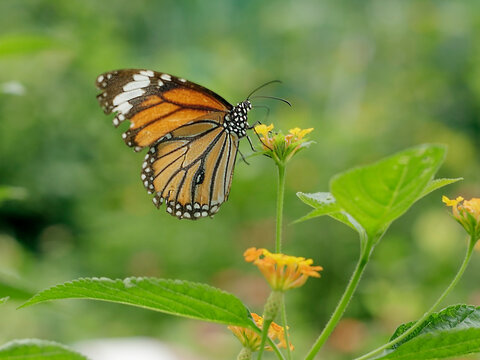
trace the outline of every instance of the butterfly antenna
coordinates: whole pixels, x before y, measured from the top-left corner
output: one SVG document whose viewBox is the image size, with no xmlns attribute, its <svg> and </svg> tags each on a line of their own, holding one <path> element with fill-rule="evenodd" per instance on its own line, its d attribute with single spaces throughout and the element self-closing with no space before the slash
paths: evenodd
<svg viewBox="0 0 480 360">
<path fill-rule="evenodd" d="M 251 98 L 266 98 L 273 99 L 281 101 L 285 103 L 291 107 L 292 107 L 291 103 L 285 99 L 277 97 L 271 96 L 264 96 L 258 95 Z"/>
<path fill-rule="evenodd" d="M 279 80 L 274 80 L 270 81 L 261 85 L 253 90 L 247 97 L 247 100 L 249 100 L 252 95 L 257 91 L 266 86 L 275 83 L 281 83 L 281 81 Z"/>
</svg>

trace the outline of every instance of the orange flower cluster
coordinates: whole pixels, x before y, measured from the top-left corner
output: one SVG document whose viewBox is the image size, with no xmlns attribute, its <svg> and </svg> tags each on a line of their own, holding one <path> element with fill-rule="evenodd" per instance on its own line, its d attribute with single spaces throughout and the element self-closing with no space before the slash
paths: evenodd
<svg viewBox="0 0 480 360">
<path fill-rule="evenodd" d="M 260 349 L 261 341 L 261 336 L 251 329 L 241 327 L 237 326 L 228 326 L 228 327 L 240 341 L 243 346 L 253 351 L 257 351 Z M 272 341 L 276 342 L 279 348 L 286 348 L 286 343 L 284 331 L 283 327 L 273 322 L 272 322 L 269 328 L 268 332 L 268 336 Z M 253 319 L 258 327 L 262 330 L 263 324 L 263 318 L 255 313 L 251 313 Z M 265 349 L 270 351 L 272 350 L 270 346 L 266 346 Z M 290 349 L 293 350 L 293 345 L 290 344 Z"/>
<path fill-rule="evenodd" d="M 306 282 L 309 277 L 320 277 L 319 271 L 324 269 L 320 266 L 312 266 L 314 260 L 280 254 L 271 253 L 265 249 L 258 249 L 253 247 L 245 250 L 244 257 L 247 262 L 253 262 L 260 270 L 273 290 L 284 291 L 302 286 Z"/>
<path fill-rule="evenodd" d="M 460 196 L 453 200 L 451 200 L 447 197 L 443 195 L 442 200 L 447 206 L 451 206 L 454 218 L 457 220 L 472 237 L 473 240 L 476 241 L 480 239 L 480 198 L 473 198 L 470 200 L 464 200 L 464 198 Z"/>
</svg>

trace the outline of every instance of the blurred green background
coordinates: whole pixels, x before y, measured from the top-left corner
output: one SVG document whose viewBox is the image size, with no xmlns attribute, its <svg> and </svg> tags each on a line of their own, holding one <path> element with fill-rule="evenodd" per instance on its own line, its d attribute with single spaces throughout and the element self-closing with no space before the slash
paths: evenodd
<svg viewBox="0 0 480 360">
<path fill-rule="evenodd" d="M 156 276 L 206 282 L 235 293 L 258 313 L 269 292 L 256 268 L 244 262 L 241 253 L 250 246 L 273 248 L 276 174 L 272 161 L 256 156 L 249 165 L 237 163 L 230 198 L 213 220 L 181 221 L 155 209 L 140 180 L 141 157 L 123 145 L 121 130 L 115 129 L 96 103 L 94 81 L 100 72 L 122 68 L 146 68 L 174 74 L 207 86 L 233 103 L 243 100 L 253 87 L 277 78 L 284 84 L 263 89 L 262 94 L 285 97 L 294 104 L 292 109 L 279 102 L 261 99 L 272 110 L 268 119 L 262 109 L 251 112 L 250 123 L 259 120 L 285 130 L 295 126 L 316 128 L 310 137 L 317 142 L 290 162 L 287 183 L 285 216 L 287 224 L 310 210 L 297 199 L 294 192 L 327 191 L 330 176 L 356 165 L 366 164 L 401 149 L 424 142 L 447 143 L 450 152 L 438 176 L 466 178 L 442 191 L 451 198 L 461 193 L 464 197 L 480 196 L 480 2 L 392 0 L 340 1 L 297 0 L 191 1 L 1 0 L 0 4 L 0 185 L 16 187 L 0 206 L 0 280 L 33 291 L 74 278 L 92 276 Z M 421 201 L 396 223 L 377 247 L 357 294 L 326 349 L 328 359 L 346 359 L 377 346 L 387 339 L 399 323 L 418 318 L 446 286 L 464 255 L 464 234 L 441 202 L 441 192 L 436 192 Z M 225 328 L 122 306 L 84 301 L 66 301 L 17 310 L 18 300 L 0 306 L 0 344 L 16 338 L 39 337 L 66 343 L 102 337 L 151 336 L 203 354 L 206 359 L 233 359 L 240 346 Z M 312 279 L 302 288 L 287 294 L 292 339 L 299 355 L 304 354 L 333 309 L 351 273 L 360 246 L 354 232 L 327 217 L 286 227 L 285 253 L 310 257 L 325 268 L 321 279 Z M 480 257 L 478 252 L 462 281 L 447 303 L 465 302 L 480 305 Z M 244 140 L 244 154 L 250 151 Z"/>
</svg>

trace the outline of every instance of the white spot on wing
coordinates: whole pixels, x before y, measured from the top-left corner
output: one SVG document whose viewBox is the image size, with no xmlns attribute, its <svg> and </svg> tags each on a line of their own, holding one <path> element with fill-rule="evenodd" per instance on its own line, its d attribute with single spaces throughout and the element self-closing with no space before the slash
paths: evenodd
<svg viewBox="0 0 480 360">
<path fill-rule="evenodd" d="M 124 91 L 128 91 L 132 90 L 147 87 L 149 84 L 150 86 L 150 80 L 144 80 L 142 81 L 133 81 L 126 84 L 123 88 Z"/>
<path fill-rule="evenodd" d="M 146 76 L 137 74 L 134 74 L 133 77 L 134 81 L 145 81 L 150 79 Z"/>
<path fill-rule="evenodd" d="M 127 114 L 133 106 L 128 102 L 125 102 L 120 105 L 119 105 L 113 109 L 113 111 L 117 111 L 121 113 L 122 114 Z"/>
<path fill-rule="evenodd" d="M 118 105 L 122 104 L 127 101 L 140 96 L 144 94 L 146 92 L 142 89 L 138 89 L 130 91 L 121 93 L 118 95 L 113 99 L 113 105 Z"/>
<path fill-rule="evenodd" d="M 171 76 L 167 74 L 163 74 L 159 77 L 162 79 L 166 81 L 171 81 Z"/>
<path fill-rule="evenodd" d="M 100 83 L 103 81 L 104 77 L 105 76 L 101 75 L 97 78 L 97 82 Z"/>
<path fill-rule="evenodd" d="M 158 80 L 158 84 L 161 88 L 164 84 L 162 80 Z"/>
<path fill-rule="evenodd" d="M 153 77 L 154 76 L 154 72 L 150 70 L 144 70 L 140 71 L 140 74 L 150 77 Z"/>
</svg>

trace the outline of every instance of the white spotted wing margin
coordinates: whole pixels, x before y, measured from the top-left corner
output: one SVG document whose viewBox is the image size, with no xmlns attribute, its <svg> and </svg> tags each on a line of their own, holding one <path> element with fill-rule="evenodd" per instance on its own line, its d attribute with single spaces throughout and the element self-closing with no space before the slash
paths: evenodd
<svg viewBox="0 0 480 360">
<path fill-rule="evenodd" d="M 24 307 L 48 301 L 64 299 L 84 299 L 97 300 L 128 305 L 178 316 L 229 325 L 233 325 L 251 328 L 253 325 L 248 308 L 234 295 L 205 284 L 186 281 L 137 277 L 130 277 L 125 279 L 114 280 L 106 278 L 84 278 L 60 284 L 39 292 L 20 307 Z"/>
</svg>

